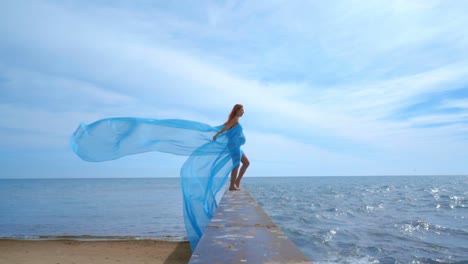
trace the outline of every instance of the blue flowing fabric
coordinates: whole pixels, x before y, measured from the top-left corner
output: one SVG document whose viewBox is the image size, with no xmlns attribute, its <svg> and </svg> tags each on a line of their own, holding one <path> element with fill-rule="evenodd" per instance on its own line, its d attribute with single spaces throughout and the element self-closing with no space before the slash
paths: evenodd
<svg viewBox="0 0 468 264">
<path fill-rule="evenodd" d="M 216 142 L 212 140 L 213 135 L 224 127 L 223 125 L 214 127 L 203 123 L 188 120 L 172 119 L 150 119 L 126 117 L 103 119 L 88 125 L 81 124 L 72 135 L 70 144 L 74 152 L 84 161 L 97 162 L 112 160 L 128 155 L 152 151 L 157 151 L 179 155 L 188 156 L 180 171 L 182 191 L 184 204 L 183 212 L 187 236 L 193 251 L 216 210 L 217 206 L 216 194 L 221 190 L 233 169 L 239 165 L 242 153 L 241 148 L 245 141 L 241 125 L 237 125 L 217 137 Z"/>
</svg>

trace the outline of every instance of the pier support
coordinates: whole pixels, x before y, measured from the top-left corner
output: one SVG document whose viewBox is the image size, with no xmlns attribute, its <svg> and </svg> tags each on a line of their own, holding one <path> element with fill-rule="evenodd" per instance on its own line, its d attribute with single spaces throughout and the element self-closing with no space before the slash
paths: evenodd
<svg viewBox="0 0 468 264">
<path fill-rule="evenodd" d="M 190 259 L 190 264 L 207 263 L 278 263 L 312 263 L 287 237 L 271 220 L 261 207 L 257 204 L 248 191 L 243 189 L 239 191 L 226 191 L 219 204 L 215 215 L 206 229 Z"/>
</svg>

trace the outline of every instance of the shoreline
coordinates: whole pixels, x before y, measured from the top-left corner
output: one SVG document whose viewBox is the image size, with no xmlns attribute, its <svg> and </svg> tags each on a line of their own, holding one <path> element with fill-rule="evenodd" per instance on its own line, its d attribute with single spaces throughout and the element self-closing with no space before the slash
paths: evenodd
<svg viewBox="0 0 468 264">
<path fill-rule="evenodd" d="M 49 241 L 64 240 L 89 242 L 96 241 L 139 241 L 146 240 L 150 241 L 173 242 L 189 242 L 185 237 L 177 236 L 164 236 L 154 237 L 132 236 L 107 236 L 85 235 L 31 235 L 29 236 L 10 236 L 0 237 L 0 241 L 7 240 L 30 241 Z"/>
<path fill-rule="evenodd" d="M 159 263 L 163 264 L 168 263 L 187 263 L 192 255 L 191 251 L 189 241 L 167 241 L 147 239 L 113 240 L 87 240 L 65 239 L 31 240 L 2 238 L 0 241 L 0 263 L 46 264 L 53 263 L 67 264 L 91 263 L 99 264 L 128 263 Z"/>
</svg>

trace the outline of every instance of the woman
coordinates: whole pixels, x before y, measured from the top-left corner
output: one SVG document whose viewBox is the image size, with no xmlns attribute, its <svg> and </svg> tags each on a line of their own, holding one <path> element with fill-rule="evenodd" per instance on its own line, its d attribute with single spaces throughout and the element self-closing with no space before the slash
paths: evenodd
<svg viewBox="0 0 468 264">
<path fill-rule="evenodd" d="M 242 178 L 250 164 L 250 163 L 246 155 L 237 146 L 243 145 L 245 142 L 245 138 L 242 132 L 242 128 L 239 123 L 239 118 L 243 116 L 244 112 L 244 107 L 240 104 L 236 104 L 233 108 L 228 118 L 228 120 L 224 123 L 224 127 L 213 136 L 213 140 L 216 140 L 217 137 L 224 132 L 227 131 L 232 132 L 227 134 L 229 142 L 228 144 L 234 164 L 239 164 L 232 170 L 231 175 L 229 190 L 240 190 L 240 182 Z M 242 166 L 239 171 L 240 165 L 238 161 L 242 162 Z M 239 131 L 230 131 L 235 128 Z"/>
<path fill-rule="evenodd" d="M 155 119 L 128 117 L 117 117 L 98 120 L 88 125 L 80 124 L 70 139 L 71 148 L 81 159 L 93 162 L 99 162 L 117 159 L 125 156 L 152 151 L 156 151 L 178 155 L 188 156 L 180 171 L 181 183 L 184 203 L 183 207 L 187 236 L 190 241 L 191 248 L 194 250 L 215 212 L 217 207 L 217 194 L 224 186 L 230 174 L 231 178 L 229 190 L 238 190 L 241 179 L 249 165 L 248 158 L 241 152 L 241 146 L 246 142 L 239 121 L 244 112 L 242 105 L 238 104 L 234 106 L 227 122 L 222 125 L 213 127 L 211 125 L 189 120 L 175 119 Z M 240 162 L 242 166 L 239 172 Z"/>
</svg>

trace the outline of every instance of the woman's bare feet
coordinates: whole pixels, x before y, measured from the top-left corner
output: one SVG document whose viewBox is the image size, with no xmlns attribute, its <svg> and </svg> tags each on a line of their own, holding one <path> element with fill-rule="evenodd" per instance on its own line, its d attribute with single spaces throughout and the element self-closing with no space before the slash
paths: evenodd
<svg viewBox="0 0 468 264">
<path fill-rule="evenodd" d="M 238 179 L 240 178 L 236 179 L 235 184 L 236 188 L 240 189 L 240 179 Z"/>
<path fill-rule="evenodd" d="M 240 190 L 241 189 L 234 184 L 232 184 L 232 181 L 229 188 L 230 191 Z"/>
</svg>

